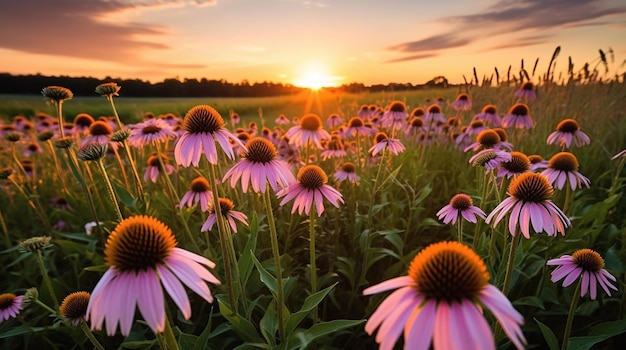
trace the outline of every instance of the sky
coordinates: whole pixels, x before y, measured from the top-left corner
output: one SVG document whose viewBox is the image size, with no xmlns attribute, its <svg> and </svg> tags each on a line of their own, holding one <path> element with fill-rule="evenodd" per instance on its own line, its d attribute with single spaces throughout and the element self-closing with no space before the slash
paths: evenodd
<svg viewBox="0 0 626 350">
<path fill-rule="evenodd" d="M 523 59 L 528 71 L 539 57 L 538 72 L 545 72 L 555 47 L 562 46 L 556 70 L 567 70 L 567 57 L 571 56 L 577 71 L 586 62 L 598 62 L 599 48 L 608 54 L 611 75 L 626 71 L 626 3 L 622 0 L 387 0 L 383 1 L 339 0 L 14 0 L 0 2 L 0 71 L 15 74 L 65 75 L 147 80 L 155 82 L 171 78 L 223 79 L 232 82 L 257 82 L 266 81 L 291 84 L 332 86 L 356 82 L 368 85 L 398 83 L 422 84 L 436 76 L 444 76 L 452 83 L 463 83 L 463 75 L 470 80 L 474 66 L 480 77 L 492 75 L 495 67 L 503 75 L 510 65 L 516 73 Z"/>
</svg>

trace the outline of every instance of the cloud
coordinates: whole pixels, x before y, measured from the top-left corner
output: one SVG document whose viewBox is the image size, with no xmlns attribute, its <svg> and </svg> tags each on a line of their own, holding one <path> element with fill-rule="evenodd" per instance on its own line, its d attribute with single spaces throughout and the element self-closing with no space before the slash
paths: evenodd
<svg viewBox="0 0 626 350">
<path fill-rule="evenodd" d="M 217 0 L 142 0 L 138 1 L 110 0 L 22 0 L 20 1 L 7 1 L 0 5 L 0 32 L 5 34 L 0 36 L 0 47 L 30 53 L 93 59 L 115 62 L 127 62 L 132 59 L 139 59 L 142 50 L 164 50 L 170 47 L 158 42 L 158 38 L 169 34 L 168 27 L 151 24 L 137 23 L 117 23 L 101 20 L 125 11 L 168 6 L 190 4 L 196 6 L 203 6 L 215 4 Z"/>
<path fill-rule="evenodd" d="M 544 32 L 554 29 L 597 25 L 602 18 L 606 24 L 606 17 L 626 13 L 626 6 L 613 6 L 602 0 L 499 0 L 497 3 L 478 13 L 461 16 L 453 16 L 442 18 L 438 22 L 451 26 L 452 30 L 415 41 L 397 44 L 387 49 L 404 54 L 420 52 L 420 55 L 412 55 L 395 59 L 388 62 L 397 62 L 428 57 L 439 54 L 441 50 L 457 48 L 503 35 L 513 35 L 529 31 L 540 31 Z M 534 45 L 548 42 L 552 35 L 548 33 L 497 46 L 492 49 Z M 429 51 L 430 55 L 424 53 Z"/>
<path fill-rule="evenodd" d="M 407 56 L 386 61 L 388 63 L 402 62 L 407 61 L 416 60 L 437 56 L 437 54 L 433 53 L 422 53 L 424 54 L 419 54 Z"/>
</svg>

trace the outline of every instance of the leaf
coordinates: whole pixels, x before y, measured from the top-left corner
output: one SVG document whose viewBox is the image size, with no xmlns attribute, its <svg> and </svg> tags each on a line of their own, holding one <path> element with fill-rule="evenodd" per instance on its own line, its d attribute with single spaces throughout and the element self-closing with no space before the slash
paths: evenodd
<svg viewBox="0 0 626 350">
<path fill-rule="evenodd" d="M 105 272 L 109 267 L 108 265 L 104 264 L 100 265 L 91 266 L 83 268 L 83 270 L 87 271 L 98 272 Z"/>
<path fill-rule="evenodd" d="M 258 219 L 256 212 L 252 212 L 249 223 L 250 233 L 247 240 L 246 245 L 240 258 L 238 262 L 242 287 L 245 291 L 247 282 L 251 275 L 254 264 L 253 262 L 254 252 L 257 245 L 257 241 L 259 228 Z"/>
<path fill-rule="evenodd" d="M 211 333 L 212 323 L 213 307 L 211 307 L 211 309 L 207 324 L 204 330 L 203 331 L 197 339 L 196 343 L 193 346 L 193 350 L 201 350 L 208 349 L 208 340 L 210 337 Z"/>
<path fill-rule="evenodd" d="M 285 330 L 286 337 L 289 337 L 301 321 L 320 303 L 337 284 L 337 283 L 332 285 L 307 297 L 304 302 L 300 310 L 292 314 L 290 318 L 286 321 L 286 332 Z"/>
<path fill-rule="evenodd" d="M 1 332 L 0 335 L 0 339 L 10 338 L 11 337 L 20 335 L 29 334 L 40 332 L 50 328 L 46 327 L 32 327 L 20 326 L 10 330 Z"/>
<path fill-rule="evenodd" d="M 513 305 L 519 306 L 518 305 L 530 306 L 545 310 L 545 308 L 543 302 L 539 297 L 533 296 L 525 296 L 527 297 L 522 297 L 517 299 L 513 301 Z"/>
<path fill-rule="evenodd" d="M 249 321 L 243 318 L 239 315 L 234 313 L 226 304 L 222 299 L 221 295 L 217 296 L 217 297 L 221 315 L 225 318 L 232 324 L 232 328 L 242 337 L 244 341 L 249 342 L 255 342 L 259 343 L 263 341 L 259 335 L 254 325 Z"/>
<path fill-rule="evenodd" d="M 276 304 L 273 300 L 268 306 L 264 313 L 264 314 L 259 323 L 260 328 L 263 336 L 268 344 L 272 346 L 276 346 L 276 333 L 278 330 L 278 319 L 276 309 Z"/>
<path fill-rule="evenodd" d="M 113 183 L 114 188 L 115 186 L 115 191 L 119 201 L 125 206 L 130 208 L 137 209 L 136 205 L 137 203 L 137 199 L 133 197 L 130 193 L 126 188 L 115 183 Z"/>
<path fill-rule="evenodd" d="M 547 326 L 535 318 L 534 320 L 538 325 L 550 350 L 558 350 L 559 348 L 559 344 L 557 339 L 552 330 Z"/>
<path fill-rule="evenodd" d="M 257 268 L 260 274 L 260 279 L 264 284 L 271 292 L 276 299 L 277 293 L 277 283 L 276 278 L 269 273 L 262 265 L 250 250 L 254 264 Z"/>
<path fill-rule="evenodd" d="M 295 334 L 288 339 L 288 344 L 287 349 L 302 349 L 312 342 L 322 337 L 338 331 L 364 323 L 366 320 L 332 320 L 334 321 L 323 322 L 315 325 L 303 332 Z"/>
</svg>

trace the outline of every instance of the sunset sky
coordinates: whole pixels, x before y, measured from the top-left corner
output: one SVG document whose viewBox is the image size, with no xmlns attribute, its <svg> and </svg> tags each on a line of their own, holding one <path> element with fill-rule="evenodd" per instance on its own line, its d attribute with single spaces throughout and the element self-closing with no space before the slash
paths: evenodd
<svg viewBox="0 0 626 350">
<path fill-rule="evenodd" d="M 465 74 L 469 79 L 475 66 L 479 75 L 491 75 L 495 66 L 503 74 L 511 64 L 516 72 L 522 58 L 530 69 L 539 56 L 538 72 L 544 72 L 556 46 L 562 46 L 556 70 L 566 70 L 567 57 L 571 55 L 577 69 L 598 58 L 598 49 L 615 51 L 611 74 L 624 71 L 626 54 L 626 3 L 622 0 L 481 0 L 471 1 L 449 0 L 396 0 L 374 1 L 344 0 L 18 0 L 1 2 L 0 10 L 0 72 L 31 74 L 132 78 L 154 81 L 170 78 L 193 78 L 224 79 L 231 82 L 250 81 L 267 81 L 305 85 L 314 80 L 323 85 L 337 85 L 354 82 L 372 84 L 393 82 L 420 84 L 438 75 L 444 75 L 452 82 L 462 82 Z"/>
</svg>

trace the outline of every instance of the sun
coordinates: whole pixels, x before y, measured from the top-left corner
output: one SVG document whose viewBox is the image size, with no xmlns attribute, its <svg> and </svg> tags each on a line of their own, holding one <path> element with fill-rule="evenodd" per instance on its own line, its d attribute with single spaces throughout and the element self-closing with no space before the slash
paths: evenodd
<svg viewBox="0 0 626 350">
<path fill-rule="evenodd" d="M 324 87 L 332 87 L 337 86 L 337 78 L 333 77 L 326 73 L 325 69 L 319 68 L 308 67 L 294 80 L 293 84 L 298 87 L 307 88 L 314 90 L 318 90 Z"/>
</svg>

